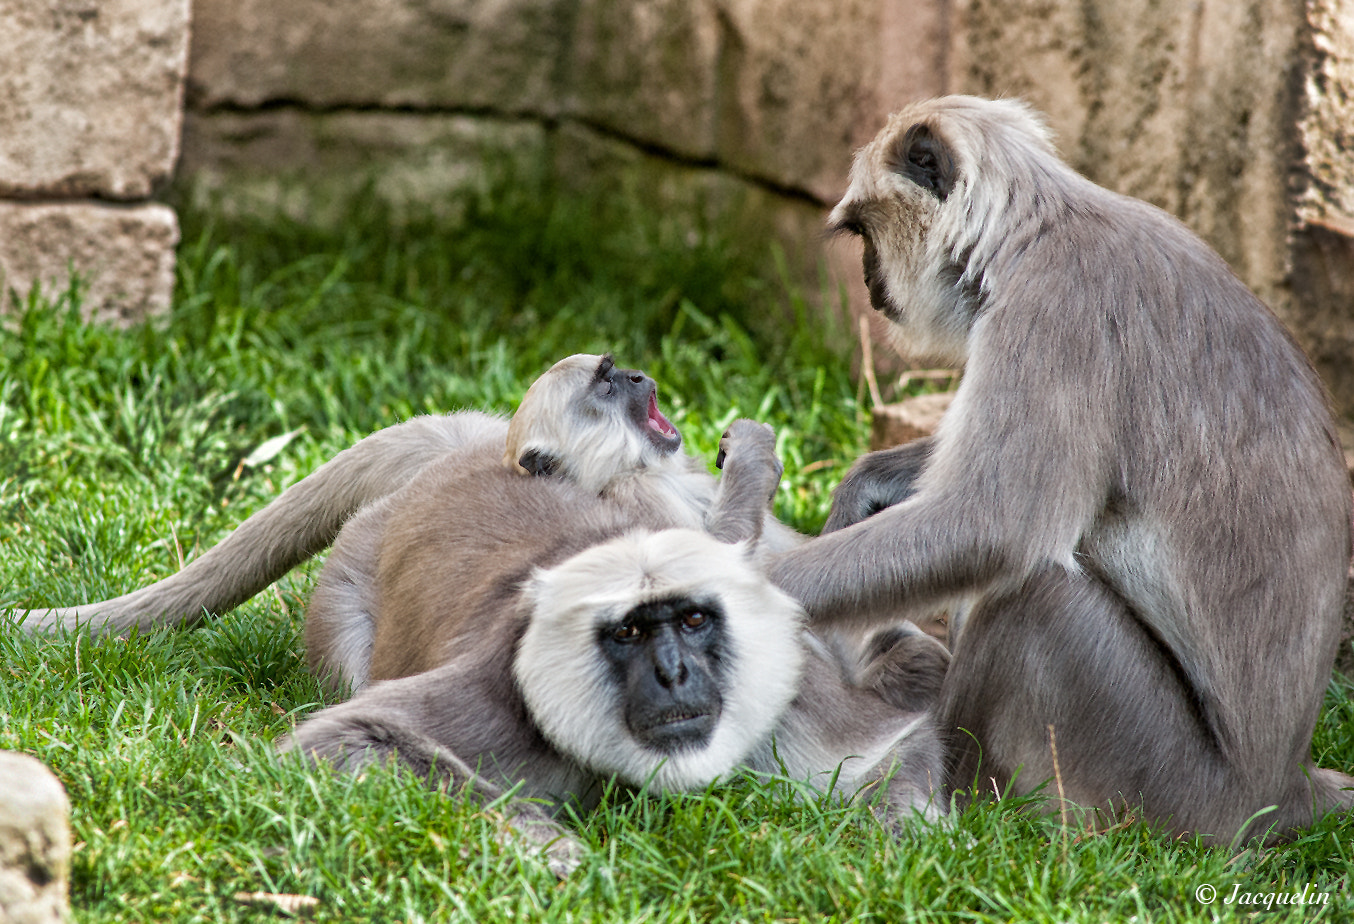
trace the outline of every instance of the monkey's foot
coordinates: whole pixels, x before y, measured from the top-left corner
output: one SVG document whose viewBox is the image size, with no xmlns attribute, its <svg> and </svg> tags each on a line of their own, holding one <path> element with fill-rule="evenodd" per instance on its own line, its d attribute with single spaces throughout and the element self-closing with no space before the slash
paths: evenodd
<svg viewBox="0 0 1354 924">
<path fill-rule="evenodd" d="M 563 827 L 534 806 L 527 805 L 519 807 L 508 816 L 504 839 L 513 838 L 543 855 L 552 873 L 562 881 L 581 865 L 587 854 L 586 848 Z"/>
</svg>

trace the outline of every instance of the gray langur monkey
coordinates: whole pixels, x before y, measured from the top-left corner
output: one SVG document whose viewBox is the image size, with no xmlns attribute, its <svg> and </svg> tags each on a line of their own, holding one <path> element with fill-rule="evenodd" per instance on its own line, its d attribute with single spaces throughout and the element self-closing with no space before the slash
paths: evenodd
<svg viewBox="0 0 1354 924">
<path fill-rule="evenodd" d="M 831 213 L 831 228 L 860 238 L 870 303 L 889 320 L 903 349 L 966 367 L 953 404 L 932 439 L 865 456 L 840 485 L 825 535 L 781 555 L 771 566 L 772 579 L 805 606 L 815 627 L 869 621 L 870 612 L 959 601 L 968 618 L 952 629 L 953 658 L 937 714 L 948 745 L 948 786 L 1028 792 L 1056 776 L 1068 802 L 1114 813 L 1126 808 L 1171 832 L 1192 832 L 1219 842 L 1257 835 L 1283 837 L 1354 800 L 1350 776 L 1313 766 L 1309 746 L 1335 656 L 1350 556 L 1350 485 L 1321 382 L 1283 327 L 1207 245 L 1164 211 L 1097 186 L 1061 162 L 1039 117 L 1020 102 L 953 97 L 915 104 L 897 113 L 853 161 L 848 191 Z"/>
<path fill-rule="evenodd" d="M 112 599 L 67 607 L 9 611 L 31 633 L 60 627 L 110 633 L 197 622 L 205 613 L 220 615 L 242 603 L 332 543 L 345 523 L 361 510 L 397 491 L 432 463 L 453 457 L 467 466 L 501 462 L 521 475 L 557 473 L 639 512 L 667 511 L 673 524 L 720 532 L 719 524 L 705 521 L 720 488 L 700 460 L 680 451 L 681 436 L 657 407 L 655 383 L 640 371 L 616 369 L 610 357 L 577 355 L 561 360 L 532 384 L 512 420 L 472 411 L 418 417 L 375 433 L 335 456 L 180 571 L 160 581 Z M 604 415 L 586 401 L 590 391 L 613 387 L 626 397 L 623 411 Z M 768 549 L 787 548 L 801 537 L 767 513 L 765 543 Z"/>
<path fill-rule="evenodd" d="M 109 632 L 191 620 L 240 602 L 338 536 L 306 613 L 306 640 L 311 669 L 335 688 L 358 691 L 351 701 L 322 711 L 301 725 L 286 746 L 353 769 L 391 756 L 435 783 L 456 784 L 489 799 L 520 783 L 529 796 L 588 804 L 603 777 L 676 788 L 700 785 L 741 763 L 761 770 L 783 766 L 800 778 L 840 770 L 840 789 L 883 788 L 877 810 L 886 823 L 899 826 L 917 809 L 933 817 L 944 810 L 931 796 L 942 774 L 940 749 L 928 714 L 949 657 L 941 645 L 906 627 L 879 634 L 863 652 L 802 631 L 800 609 L 767 583 L 756 565 L 764 552 L 792 547 L 802 538 L 772 517 L 768 504 L 781 474 L 769 428 L 737 420 L 721 442 L 724 475 L 716 482 L 699 461 L 680 451 L 681 436 L 658 410 L 652 379 L 597 356 L 574 356 L 558 363 L 532 386 L 511 423 L 476 413 L 417 419 L 368 437 L 304 479 L 177 575 L 109 602 L 19 614 L 28 627 L 87 626 Z M 577 846 L 538 804 L 514 799 L 508 810 L 514 829 L 546 847 L 557 872 L 576 863 Z"/>
<path fill-rule="evenodd" d="M 540 564 L 543 556 L 579 546 L 555 535 L 579 511 L 549 509 L 547 499 L 564 490 L 585 499 L 576 503 L 608 512 L 612 528 L 697 529 L 725 542 L 735 542 L 755 520 L 759 550 L 783 550 L 803 539 L 771 515 L 769 501 L 781 472 L 770 431 L 750 421 L 736 421 L 720 446 L 755 445 L 758 471 L 777 476 L 762 493 L 738 489 L 741 463 L 716 482 L 699 459 L 681 451 L 681 435 L 658 409 L 654 381 L 639 371 L 616 368 L 610 356 L 578 355 L 559 361 L 531 386 L 503 436 L 467 445 L 426 466 L 408 488 L 368 505 L 346 524 L 319 579 L 305 618 L 307 650 L 314 673 L 355 691 L 370 681 L 416 673 L 441 663 L 443 651 L 425 640 L 442 632 L 443 609 L 434 598 L 375 600 L 381 587 L 398 587 L 411 594 L 428 583 L 421 576 L 436 574 L 446 586 L 468 587 L 495 569 L 497 559 L 483 557 L 476 543 L 515 547 L 522 563 Z M 410 532 L 426 538 L 403 543 L 399 556 L 384 550 Z M 436 508 L 410 499 L 454 497 L 456 503 Z M 398 574 L 381 571 L 388 556 Z"/>
<path fill-rule="evenodd" d="M 810 779 L 835 771 L 841 792 L 883 787 L 875 811 L 894 828 L 918 811 L 935 818 L 944 807 L 932 797 L 943 767 L 929 713 L 948 657 L 942 646 L 914 630 L 882 635 L 861 655 L 802 631 L 800 608 L 765 580 L 756 546 L 788 547 L 797 537 L 768 515 L 781 470 L 769 428 L 737 420 L 721 440 L 722 477 L 718 484 L 678 452 L 678 432 L 657 413 L 650 379 L 595 356 L 566 359 L 534 386 L 514 420 L 503 459 L 453 453 L 430 465 L 405 487 L 364 509 L 344 527 L 322 572 L 307 615 L 307 647 L 315 673 L 359 690 L 352 700 L 319 713 L 300 726 L 287 746 L 351 770 L 391 757 L 433 782 L 466 787 L 485 800 L 521 783 L 523 796 L 589 808 L 605 778 L 675 790 L 701 786 L 738 765 Z M 576 864 L 579 847 L 539 804 L 514 800 L 507 810 L 513 829 L 544 848 L 558 873 Z M 652 454 L 642 473 L 599 478 L 607 464 L 585 457 L 630 458 Z M 598 420 L 627 421 L 625 438 L 594 430 Z"/>
<path fill-rule="evenodd" d="M 392 759 L 437 786 L 463 789 L 485 803 L 516 790 L 501 808 L 512 832 L 543 851 L 554 872 L 564 876 L 579 862 L 583 850 L 553 816 L 564 804 L 585 812 L 595 806 L 607 780 L 670 791 L 698 788 L 739 767 L 834 786 L 845 795 L 863 794 L 882 823 L 897 830 L 917 813 L 935 819 L 945 808 L 935 796 L 943 769 L 938 739 L 927 711 L 902 708 L 864 683 L 852 682 L 837 655 L 802 629 L 802 610 L 766 580 L 748 543 L 729 546 L 698 530 L 620 531 L 614 538 L 588 544 L 619 528 L 590 496 L 567 489 L 545 503 L 570 519 L 543 518 L 544 538 L 581 551 L 549 568 L 532 568 L 521 581 L 522 566 L 548 548 L 522 537 L 508 547 L 486 547 L 485 536 L 410 529 L 390 537 L 392 557 L 425 540 L 441 551 L 479 552 L 479 580 L 457 587 L 461 574 L 442 569 L 421 577 L 401 570 L 390 594 L 379 596 L 381 620 L 409 613 L 397 605 L 438 607 L 437 632 L 417 639 L 441 653 L 442 663 L 423 671 L 369 684 L 350 700 L 307 718 L 283 746 L 351 772 Z M 919 656 L 898 646 L 857 665 L 858 673 L 908 669 Z M 409 491 L 410 502 L 434 508 L 466 500 L 459 490 L 438 498 Z M 916 684 L 894 682 L 890 692 L 907 694 Z M 509 500 L 510 517 L 524 513 Z M 541 512 L 539 494 L 530 509 Z"/>
</svg>

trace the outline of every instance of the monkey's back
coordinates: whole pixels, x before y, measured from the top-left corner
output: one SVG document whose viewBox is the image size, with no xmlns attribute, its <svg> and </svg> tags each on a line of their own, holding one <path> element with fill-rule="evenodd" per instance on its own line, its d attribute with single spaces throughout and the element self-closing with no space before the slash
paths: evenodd
<svg viewBox="0 0 1354 924">
<path fill-rule="evenodd" d="M 1033 241 L 1004 277 L 1008 286 L 1038 291 L 1047 308 L 1022 319 L 1039 354 L 988 365 L 996 374 L 1009 373 L 1034 395 L 1046 420 L 1028 427 L 1032 439 L 1075 434 L 1068 446 L 1113 449 L 1113 455 L 1063 456 L 1088 469 L 1087 484 L 1098 485 L 1097 513 L 1080 538 L 1076 559 L 1106 580 L 1176 655 L 1202 696 L 1210 725 L 1224 744 L 1275 753 L 1307 753 L 1310 722 L 1271 726 L 1251 721 L 1254 709 L 1316 715 L 1335 650 L 1349 559 L 1350 489 L 1327 401 L 1311 365 L 1271 311 L 1239 281 L 1223 261 L 1178 221 L 1153 207 L 1095 188 L 1042 240 Z M 1262 688 L 1229 667 L 1256 657 L 1293 682 L 1285 689 Z M 1079 395 L 1100 395 L 1106 406 L 1069 410 Z M 1007 342 L 1022 334 L 1003 330 Z"/>
<path fill-rule="evenodd" d="M 434 464 L 391 500 L 377 551 L 375 585 L 375 630 L 371 680 L 405 676 L 441 665 L 467 646 L 481 647 L 491 638 L 493 646 L 511 653 L 526 622 L 517 609 L 521 586 L 534 568 L 551 566 L 586 548 L 638 527 L 660 528 L 676 524 L 657 521 L 651 511 L 639 511 L 587 492 L 563 477 L 531 477 L 507 470 L 498 460 L 486 458 L 467 468 L 461 458 Z"/>
</svg>

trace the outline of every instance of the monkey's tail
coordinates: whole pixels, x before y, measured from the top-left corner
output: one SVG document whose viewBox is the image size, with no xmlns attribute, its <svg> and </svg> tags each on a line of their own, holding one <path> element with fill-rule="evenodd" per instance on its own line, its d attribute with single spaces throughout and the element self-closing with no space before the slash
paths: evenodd
<svg viewBox="0 0 1354 924">
<path fill-rule="evenodd" d="M 236 528 L 229 536 L 175 574 L 156 583 L 109 600 L 62 608 L 11 611 L 11 617 L 33 634 L 61 627 L 87 629 L 96 633 L 125 633 L 131 629 L 195 622 L 205 613 L 219 614 L 229 611 L 332 543 L 345 522 L 361 508 L 401 488 L 431 462 L 450 452 L 488 444 L 500 451 L 508 428 L 505 420 L 475 411 L 439 416 L 422 416 L 379 431 L 345 450 L 288 489 L 273 502 Z"/>
</svg>

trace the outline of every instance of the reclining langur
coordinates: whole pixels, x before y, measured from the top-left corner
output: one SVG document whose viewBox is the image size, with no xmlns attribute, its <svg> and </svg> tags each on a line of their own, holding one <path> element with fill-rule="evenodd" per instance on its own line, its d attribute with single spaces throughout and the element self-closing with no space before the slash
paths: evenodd
<svg viewBox="0 0 1354 924">
<path fill-rule="evenodd" d="M 902 348 L 967 367 L 951 407 L 933 439 L 865 457 L 837 490 L 828 533 L 780 556 L 772 578 L 806 606 L 815 626 L 869 623 L 870 613 L 965 599 L 969 616 L 951 629 L 954 658 L 943 688 L 938 720 L 951 735 L 950 786 L 1031 789 L 1059 773 L 1060 791 L 1077 804 L 1116 811 L 1127 805 L 1170 829 L 1227 841 L 1239 834 L 1288 833 L 1354 798 L 1350 776 L 1312 766 L 1309 746 L 1337 646 L 1350 552 L 1350 486 L 1321 383 L 1279 322 L 1205 244 L 1164 211 L 1093 185 L 1059 160 L 1038 117 L 1020 103 L 959 97 L 919 103 L 897 114 L 855 160 L 848 191 L 831 215 L 834 228 L 862 238 L 864 273 L 872 304 L 893 324 Z"/>
<path fill-rule="evenodd" d="M 290 745 L 352 767 L 390 755 L 434 779 L 456 781 L 488 797 L 523 780 L 529 793 L 586 803 L 602 775 L 642 784 L 658 764 L 660 786 L 698 785 L 740 762 L 770 770 L 772 729 L 779 759 L 799 777 L 842 769 L 842 790 L 888 779 L 878 805 L 885 823 L 899 825 L 916 809 L 937 813 L 930 795 L 940 776 L 940 751 L 925 710 L 937 693 L 949 655 L 936 642 L 905 628 L 880 637 L 865 658 L 800 630 L 800 612 L 756 571 L 757 548 L 790 548 L 800 537 L 771 517 L 769 502 L 781 474 L 770 431 L 750 421 L 736 421 L 720 444 L 725 470 L 718 482 L 680 448 L 680 436 L 656 408 L 653 382 L 636 371 L 616 369 L 608 357 L 578 356 L 559 362 L 530 389 L 511 425 L 479 413 L 419 419 L 378 433 L 336 457 L 177 575 L 113 601 L 32 615 L 43 625 L 81 623 L 112 631 L 190 619 L 241 601 L 340 533 L 306 613 L 307 648 L 313 671 L 358 695 L 302 724 Z M 552 841 L 562 833 L 537 807 L 514 802 L 516 825 L 535 840 Z M 605 593 L 580 589 L 578 574 L 614 576 Z M 574 843 L 561 839 L 550 849 L 558 869 L 573 863 Z M 570 694 L 579 676 L 594 677 L 596 698 Z M 563 666 L 548 651 L 574 659 Z"/>
<path fill-rule="evenodd" d="M 894 827 L 918 810 L 938 814 L 932 793 L 940 774 L 940 753 L 926 709 L 938 691 L 948 657 L 942 646 L 915 630 L 884 640 L 863 661 L 801 630 L 800 609 L 767 582 L 755 561 L 769 523 L 783 542 L 787 532 L 767 514 L 780 473 L 772 432 L 757 423 L 736 420 L 720 443 L 724 474 L 704 515 L 710 531 L 673 528 L 690 515 L 656 495 L 637 505 L 648 489 L 643 478 L 603 491 L 557 473 L 578 469 L 562 441 L 514 448 L 508 458 L 534 466 L 547 456 L 555 476 L 526 478 L 508 466 L 448 458 L 430 466 L 403 489 L 365 509 L 344 527 L 319 579 L 307 618 L 307 645 L 314 670 L 360 690 L 353 699 L 302 724 L 291 745 L 349 768 L 391 756 L 434 781 L 448 779 L 486 798 L 522 781 L 527 795 L 588 805 L 602 776 L 672 788 L 700 786 L 739 763 L 771 772 L 779 758 L 790 773 L 822 782 L 839 767 L 842 792 L 884 782 L 879 814 Z M 532 839 L 549 842 L 564 835 L 538 808 L 514 803 L 513 823 Z M 550 848 L 557 868 L 568 868 L 577 849 L 566 837 Z"/>
<path fill-rule="evenodd" d="M 333 542 L 341 527 L 357 512 L 402 487 L 435 461 L 451 469 L 503 464 L 522 475 L 556 473 L 644 515 L 663 510 L 674 525 L 720 529 L 705 517 L 720 488 L 700 460 L 680 451 L 681 437 L 657 408 L 655 383 L 639 371 L 617 369 L 609 357 L 577 355 L 558 362 L 532 385 L 511 422 L 479 411 L 420 417 L 377 432 L 344 451 L 298 483 L 208 551 L 168 578 L 112 599 L 70 607 L 12 611 L 31 633 L 61 626 L 114 633 L 160 625 L 197 622 L 204 612 L 219 615 L 237 606 Z M 767 539 L 774 548 L 787 547 L 797 535 L 767 514 Z"/>
<path fill-rule="evenodd" d="M 942 774 L 940 748 L 927 712 L 899 708 L 872 689 L 849 682 L 837 657 L 802 630 L 802 611 L 764 578 L 747 543 L 732 548 L 699 531 L 677 529 L 648 533 L 624 532 L 520 581 L 503 580 L 520 572 L 514 548 L 472 587 L 436 586 L 458 578 L 449 572 L 435 575 L 434 586 L 401 584 L 394 596 L 408 606 L 442 603 L 435 637 L 421 640 L 443 654 L 441 663 L 422 672 L 369 685 L 350 700 L 303 721 L 285 745 L 352 772 L 391 758 L 438 786 L 461 787 L 485 802 L 520 784 L 519 796 L 502 808 L 514 832 L 544 849 L 553 869 L 563 876 L 579 862 L 582 849 L 551 816 L 565 802 L 583 811 L 593 807 L 607 779 L 668 790 L 698 788 L 739 766 L 825 785 L 835 774 L 837 791 L 871 798 L 880 821 L 896 829 L 919 811 L 932 818 L 944 809 L 931 795 Z M 906 696 L 915 685 L 895 682 L 927 652 L 898 645 L 867 663 L 864 670 L 892 672 L 895 693 Z M 589 530 L 594 513 L 586 503 L 570 511 Z M 565 509 L 579 500 L 576 494 L 551 500 Z M 577 545 L 564 530 L 549 537 Z M 920 688 L 923 697 L 934 693 L 934 679 Z M 382 620 L 410 610 L 381 610 Z M 465 534 L 451 544 L 471 544 Z"/>
</svg>

